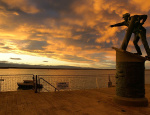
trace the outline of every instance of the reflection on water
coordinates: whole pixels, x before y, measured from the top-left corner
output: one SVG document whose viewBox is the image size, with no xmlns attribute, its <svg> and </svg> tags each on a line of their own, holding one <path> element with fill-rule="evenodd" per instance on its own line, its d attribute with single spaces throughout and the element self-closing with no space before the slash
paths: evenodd
<svg viewBox="0 0 150 115">
<path fill-rule="evenodd" d="M 0 69 L 0 78 L 1 79 L 4 79 L 4 81 L 0 81 L 0 91 L 16 91 L 18 87 L 17 83 L 19 82 L 23 82 L 23 80 L 32 80 L 33 75 L 15 75 L 14 77 L 14 74 L 27 74 L 42 75 L 38 77 L 40 77 L 44 78 L 48 82 L 56 87 L 56 84 L 59 82 L 69 82 L 69 88 L 66 90 L 70 90 L 87 89 L 100 88 L 104 87 L 108 87 L 108 83 L 109 79 L 108 78 L 110 73 L 111 82 L 112 80 L 113 85 L 115 85 L 115 76 L 116 70 L 67 70 L 49 69 Z M 55 89 L 42 80 L 40 80 L 40 83 L 43 84 L 44 88 L 43 87 L 42 91 L 48 91 L 46 90 L 53 91 Z M 150 84 L 150 71 L 145 71 L 145 82 L 146 84 Z M 9 75 L 7 76 L 1 76 L 2 75 Z"/>
</svg>

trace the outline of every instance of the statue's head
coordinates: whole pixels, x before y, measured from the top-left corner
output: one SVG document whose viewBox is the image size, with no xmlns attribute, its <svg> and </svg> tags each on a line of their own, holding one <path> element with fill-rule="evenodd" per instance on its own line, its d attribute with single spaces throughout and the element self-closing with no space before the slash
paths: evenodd
<svg viewBox="0 0 150 115">
<path fill-rule="evenodd" d="M 127 19 L 131 16 L 130 15 L 129 13 L 125 13 L 124 15 L 123 13 L 123 17 L 125 20 L 129 20 Z"/>
</svg>

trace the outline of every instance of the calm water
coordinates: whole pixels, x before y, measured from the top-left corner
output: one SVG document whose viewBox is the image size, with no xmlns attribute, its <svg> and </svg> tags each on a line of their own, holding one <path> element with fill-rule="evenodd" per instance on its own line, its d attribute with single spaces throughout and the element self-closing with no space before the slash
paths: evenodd
<svg viewBox="0 0 150 115">
<path fill-rule="evenodd" d="M 57 87 L 57 83 L 64 82 L 65 82 L 69 83 L 69 87 L 66 89 L 69 90 L 90 89 L 97 88 L 108 87 L 109 75 L 112 82 L 114 86 L 115 84 L 115 76 L 116 70 L 68 70 L 50 69 L 0 69 L 0 75 L 0 79 L 4 79 L 4 81 L 0 81 L 0 91 L 16 91 L 18 87 L 17 83 L 19 82 L 23 82 L 23 80 L 32 80 L 33 74 L 36 75 L 40 75 L 37 77 L 42 78 L 43 78 L 54 86 Z M 54 88 L 52 87 L 42 80 L 40 80 L 40 83 L 43 84 L 44 88 L 43 87 L 42 91 L 54 91 Z M 146 84 L 150 84 L 150 79 L 149 74 L 150 76 L 150 71 L 145 71 L 146 76 L 145 78 L 145 82 Z M 1 76 L 2 75 L 9 75 L 7 76 Z"/>
<path fill-rule="evenodd" d="M 5 75 L 20 74 L 28 74 L 43 75 L 92 75 L 107 74 L 115 74 L 115 70 L 69 70 L 53 69 L 0 69 L 0 73 L 1 75 Z"/>
</svg>

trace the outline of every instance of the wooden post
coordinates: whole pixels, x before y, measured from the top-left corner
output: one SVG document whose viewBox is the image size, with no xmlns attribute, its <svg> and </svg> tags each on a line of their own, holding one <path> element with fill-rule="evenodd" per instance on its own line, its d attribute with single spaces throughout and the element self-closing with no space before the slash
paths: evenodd
<svg viewBox="0 0 150 115">
<path fill-rule="evenodd" d="M 39 79 L 39 85 L 40 87 L 40 77 Z M 40 88 L 39 87 L 39 92 L 40 92 Z"/>
<path fill-rule="evenodd" d="M 37 93 L 37 76 L 36 74 L 35 86 L 35 93 Z"/>
<path fill-rule="evenodd" d="M 35 90 L 35 83 L 34 74 L 33 76 L 33 86 Z"/>
<path fill-rule="evenodd" d="M 109 82 L 108 83 L 108 87 L 112 87 L 112 83 L 110 79 L 110 75 L 108 76 Z"/>
</svg>

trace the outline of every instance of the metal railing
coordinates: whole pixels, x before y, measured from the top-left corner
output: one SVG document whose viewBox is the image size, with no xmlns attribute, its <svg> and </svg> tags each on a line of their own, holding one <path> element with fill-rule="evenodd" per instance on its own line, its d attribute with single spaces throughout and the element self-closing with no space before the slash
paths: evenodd
<svg viewBox="0 0 150 115">
<path fill-rule="evenodd" d="M 39 83 L 40 85 L 40 80 L 42 80 L 46 82 L 48 84 L 55 89 L 55 93 L 57 89 L 59 92 L 59 89 L 58 89 L 50 83 L 43 78 L 39 78 Z M 47 91 L 48 91 L 48 90 L 47 89 Z"/>
<path fill-rule="evenodd" d="M 57 90 L 61 91 L 68 90 L 75 90 L 86 89 L 90 89 L 101 88 L 108 87 L 108 82 L 111 81 L 114 86 L 115 84 L 115 79 L 116 81 L 115 74 L 108 74 L 90 75 L 35 75 L 37 76 L 37 80 L 35 82 L 32 78 L 36 76 L 32 74 L 14 74 L 12 75 L 0 75 L 0 92 L 9 91 L 16 91 L 18 90 L 18 86 L 17 83 L 19 82 L 23 82 L 23 80 L 33 80 L 34 82 L 34 84 L 38 84 L 38 83 L 43 85 L 43 88 L 38 91 L 45 92 L 49 91 L 52 92 Z M 145 84 L 150 84 L 150 74 L 145 74 Z M 66 87 L 68 84 L 68 87 L 63 88 L 57 87 L 62 85 L 64 85 L 65 83 Z M 38 89 L 36 86 L 35 88 L 36 92 Z"/>
<path fill-rule="evenodd" d="M 104 87 L 108 87 L 108 81 L 111 80 L 114 85 L 115 83 L 115 75 L 113 74 L 102 74 L 98 75 L 38 75 L 39 79 L 43 78 L 45 80 L 48 82 L 56 88 L 63 91 L 66 90 L 72 90 L 89 89 L 100 88 Z M 48 91 L 53 91 L 53 89 L 48 85 L 43 82 L 39 82 L 44 86 L 42 87 L 50 90 Z M 63 87 L 57 87 L 60 86 L 64 86 L 65 84 L 65 88 Z M 45 90 L 40 90 L 43 92 L 45 92 Z M 67 84 L 68 86 L 68 87 L 66 86 Z"/>
<path fill-rule="evenodd" d="M 18 83 L 23 82 L 25 80 L 33 80 L 34 84 L 34 87 L 36 93 L 38 89 L 45 92 L 45 90 L 48 91 L 53 91 L 52 87 L 53 89 L 54 87 L 55 91 L 57 90 L 72 90 L 85 89 L 96 88 L 107 87 L 108 77 L 108 74 L 94 75 L 36 75 L 36 79 L 35 80 L 35 75 L 31 74 L 15 74 L 11 75 L 0 75 L 0 92 L 9 91 L 15 91 L 19 90 L 18 87 Z M 67 82 L 69 85 L 69 87 L 65 89 L 61 89 L 57 88 L 57 83 L 62 83 Z M 39 81 L 43 86 L 42 90 L 37 87 L 38 83 Z M 102 81 L 107 81 L 105 82 L 100 82 Z M 112 75 L 109 75 L 110 76 L 112 77 Z"/>
</svg>

